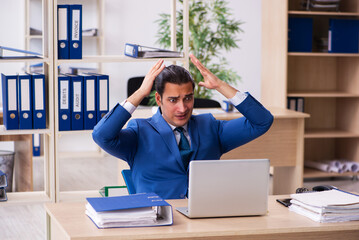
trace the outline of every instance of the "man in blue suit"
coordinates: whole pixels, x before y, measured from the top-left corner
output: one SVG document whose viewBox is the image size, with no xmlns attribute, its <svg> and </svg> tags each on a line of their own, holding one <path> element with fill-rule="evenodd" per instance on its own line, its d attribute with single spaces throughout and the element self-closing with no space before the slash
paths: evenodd
<svg viewBox="0 0 359 240">
<path fill-rule="evenodd" d="M 221 155 L 262 135 L 269 129 L 273 121 L 273 115 L 248 93 L 242 93 L 218 78 L 200 63 L 198 59 L 190 55 L 191 60 L 201 73 L 204 79 L 198 86 L 216 90 L 231 101 L 234 106 L 243 114 L 242 118 L 226 121 L 218 121 L 210 114 L 192 115 L 194 100 L 194 82 L 188 71 L 181 67 L 173 65 L 166 68 L 163 64 L 163 60 L 159 60 L 150 70 L 146 76 L 140 88 L 121 104 L 117 104 L 95 127 L 93 133 L 93 138 L 98 145 L 109 153 L 127 162 L 132 170 L 132 177 L 137 193 L 148 192 L 153 192 L 166 199 L 175 198 L 185 198 L 188 188 L 188 163 L 193 160 L 211 160 L 220 159 Z M 129 122 L 126 129 L 122 129 L 143 98 L 149 95 L 154 81 L 157 92 L 155 96 L 159 109 L 150 119 L 134 119 Z"/>
</svg>

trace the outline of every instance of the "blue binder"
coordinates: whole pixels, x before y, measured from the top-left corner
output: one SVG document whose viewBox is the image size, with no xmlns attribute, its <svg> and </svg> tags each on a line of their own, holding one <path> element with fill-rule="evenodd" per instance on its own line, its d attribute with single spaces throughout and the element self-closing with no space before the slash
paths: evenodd
<svg viewBox="0 0 359 240">
<path fill-rule="evenodd" d="M 70 41 L 69 52 L 70 59 L 82 59 L 82 5 L 70 5 L 70 33 L 69 37 Z"/>
<path fill-rule="evenodd" d="M 97 77 L 96 81 L 97 93 L 96 92 L 97 99 L 97 103 L 96 107 L 97 113 L 97 122 L 99 122 L 102 118 L 104 116 L 108 113 L 109 109 L 109 77 L 108 75 L 96 74 L 92 74 Z"/>
<path fill-rule="evenodd" d="M 58 59 L 69 59 L 69 40 L 70 14 L 69 5 L 58 5 Z"/>
<path fill-rule="evenodd" d="M 330 19 L 329 22 L 328 50 L 328 52 L 333 53 L 358 53 L 359 51 L 358 45 L 359 39 L 359 19 Z"/>
<path fill-rule="evenodd" d="M 313 19 L 311 18 L 310 18 L 288 17 L 288 51 L 291 52 L 312 52 L 312 45 Z"/>
<path fill-rule="evenodd" d="M 7 130 L 15 129 L 19 129 L 18 103 L 18 76 L 16 75 L 8 75 L 2 74 L 2 87 L 3 109 L 3 122 Z"/>
<path fill-rule="evenodd" d="M 116 213 L 121 215 L 121 210 L 125 210 L 136 209 L 151 207 L 158 207 L 157 215 L 157 219 L 155 221 L 147 222 L 140 221 L 131 226 L 133 227 L 148 226 L 159 226 L 172 225 L 173 221 L 172 206 L 163 199 L 154 193 L 139 193 L 141 194 L 136 194 L 121 196 L 108 197 L 90 198 L 86 198 L 89 205 L 86 206 L 86 214 L 91 218 L 98 228 L 117 227 L 125 227 L 127 222 L 119 221 L 113 221 L 110 226 L 106 226 L 103 222 L 98 221 L 97 214 L 103 215 L 110 211 L 111 215 L 116 218 Z"/>
<path fill-rule="evenodd" d="M 32 100 L 32 85 L 31 76 L 27 74 L 21 74 L 23 75 L 18 75 L 18 85 L 19 107 L 19 128 L 22 129 L 32 129 L 33 127 L 33 121 L 32 117 L 33 113 Z"/>
<path fill-rule="evenodd" d="M 40 156 L 41 154 L 41 143 L 40 134 L 33 134 L 33 156 Z"/>
<path fill-rule="evenodd" d="M 59 131 L 70 131 L 71 129 L 71 80 L 69 76 L 60 74 L 58 77 L 58 96 L 59 122 L 58 121 L 59 127 Z"/>
<path fill-rule="evenodd" d="M 72 108 L 71 111 L 71 124 L 72 130 L 83 130 L 84 128 L 83 107 L 83 78 L 82 76 L 74 75 L 67 75 L 71 77 L 71 87 L 70 87 L 72 99 L 70 100 Z"/>
<path fill-rule="evenodd" d="M 86 74 L 82 74 L 83 79 L 84 83 L 84 113 L 84 129 L 88 130 L 93 129 L 97 122 L 96 103 L 96 80 L 97 80 L 96 76 Z"/>
<path fill-rule="evenodd" d="M 169 50 L 150 47 L 134 44 L 126 43 L 124 52 L 125 56 L 127 56 L 135 58 L 170 58 L 168 57 L 176 58 L 180 58 L 184 56 L 182 52 L 173 51 Z"/>
<path fill-rule="evenodd" d="M 45 84 L 45 75 L 43 74 L 34 73 L 30 75 L 32 76 L 33 101 L 33 128 L 36 129 L 45 129 L 46 127 L 46 105 Z"/>
</svg>

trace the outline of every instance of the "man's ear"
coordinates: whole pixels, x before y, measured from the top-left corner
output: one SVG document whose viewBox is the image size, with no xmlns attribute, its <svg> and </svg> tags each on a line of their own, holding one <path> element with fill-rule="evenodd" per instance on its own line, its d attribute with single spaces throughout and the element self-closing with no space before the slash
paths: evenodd
<svg viewBox="0 0 359 240">
<path fill-rule="evenodd" d="M 161 97 L 159 93 L 157 92 L 156 91 L 155 96 L 156 102 L 159 107 L 161 107 Z"/>
</svg>

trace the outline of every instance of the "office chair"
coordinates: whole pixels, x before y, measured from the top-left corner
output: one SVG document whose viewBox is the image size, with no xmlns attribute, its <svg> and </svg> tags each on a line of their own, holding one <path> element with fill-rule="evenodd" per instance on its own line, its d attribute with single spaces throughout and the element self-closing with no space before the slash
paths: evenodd
<svg viewBox="0 0 359 240">
<path fill-rule="evenodd" d="M 195 98 L 194 104 L 194 108 L 221 108 L 221 107 L 220 103 L 216 101 L 211 99 Z M 142 77 L 134 77 L 129 79 L 127 85 L 127 95 L 128 97 L 134 93 L 141 85 L 144 79 L 144 76 L 140 76 Z M 147 106 L 149 105 L 149 97 L 145 97 L 141 102 L 140 105 Z M 152 90 L 155 90 L 155 86 L 153 84 Z"/>
<path fill-rule="evenodd" d="M 141 85 L 144 79 L 144 76 L 139 76 L 141 77 L 134 77 L 129 79 L 127 83 L 127 95 L 128 97 L 132 95 Z M 149 102 L 150 98 L 149 97 L 145 97 L 141 102 L 140 105 L 145 106 L 149 106 Z M 156 89 L 155 88 L 153 84 L 152 90 Z"/>
<path fill-rule="evenodd" d="M 125 182 L 129 194 L 135 194 L 136 192 L 133 182 L 132 177 L 132 171 L 129 169 L 125 169 L 121 171 L 121 173 Z"/>
<path fill-rule="evenodd" d="M 221 107 L 220 103 L 214 100 L 210 99 L 199 98 L 195 98 L 194 101 L 194 108 L 221 108 Z"/>
</svg>

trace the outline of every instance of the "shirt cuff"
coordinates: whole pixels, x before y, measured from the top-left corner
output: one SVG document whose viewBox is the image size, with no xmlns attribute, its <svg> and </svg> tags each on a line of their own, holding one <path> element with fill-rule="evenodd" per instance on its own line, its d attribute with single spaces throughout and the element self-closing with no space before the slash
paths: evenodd
<svg viewBox="0 0 359 240">
<path fill-rule="evenodd" d="M 240 92 L 238 91 L 235 96 L 229 99 L 228 100 L 235 106 L 239 105 L 241 103 L 247 98 L 248 94 L 249 93 L 244 92 Z"/>
<path fill-rule="evenodd" d="M 137 107 L 135 106 L 131 103 L 126 100 L 125 100 L 119 104 L 132 115 L 132 114 L 136 109 Z"/>
</svg>

